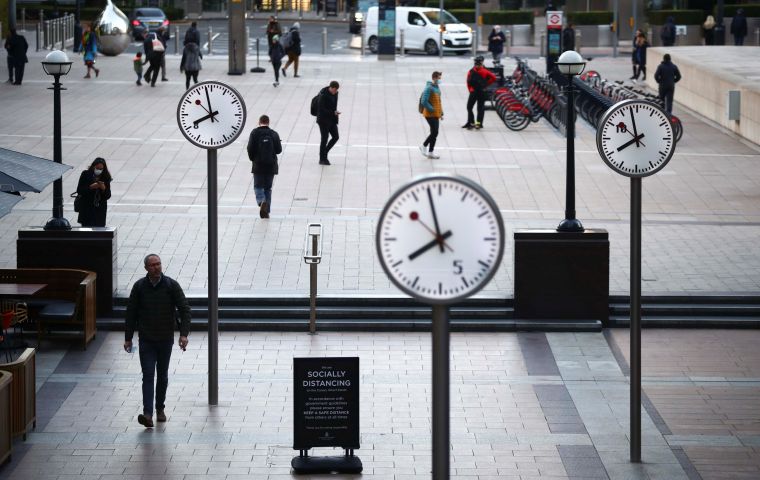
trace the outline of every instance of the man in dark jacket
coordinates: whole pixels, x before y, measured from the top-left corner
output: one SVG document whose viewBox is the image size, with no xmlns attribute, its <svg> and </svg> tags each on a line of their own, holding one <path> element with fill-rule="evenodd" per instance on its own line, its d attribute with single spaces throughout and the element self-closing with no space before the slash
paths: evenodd
<svg viewBox="0 0 760 480">
<path fill-rule="evenodd" d="M 736 13 L 732 20 L 730 27 L 730 32 L 734 37 L 735 46 L 743 46 L 744 40 L 747 34 L 748 27 L 746 17 L 743 9 L 739 8 Z"/>
<path fill-rule="evenodd" d="M 500 65 L 500 60 L 504 50 L 504 45 L 506 41 L 506 36 L 501 30 L 501 25 L 495 25 L 489 35 L 488 39 L 489 41 L 488 48 L 492 55 L 494 65 Z"/>
<path fill-rule="evenodd" d="M 496 81 L 496 76 L 490 71 L 483 66 L 484 58 L 478 55 L 474 60 L 474 67 L 468 71 L 467 78 L 467 86 L 469 93 L 467 105 L 468 117 L 467 123 L 461 128 L 474 129 L 481 129 L 484 117 L 484 104 L 486 97 L 486 87 Z M 472 110 L 477 103 L 477 121 L 475 121 L 475 117 Z"/>
<path fill-rule="evenodd" d="M 25 65 L 28 61 L 26 53 L 29 48 L 24 36 L 18 34 L 15 29 L 10 29 L 9 34 L 4 45 L 8 55 L 7 61 L 9 72 L 9 83 L 16 85 L 21 85 L 24 75 Z"/>
<path fill-rule="evenodd" d="M 268 218 L 271 207 L 273 178 L 278 174 L 278 164 L 277 155 L 282 152 L 281 142 L 277 132 L 269 128 L 270 118 L 266 115 L 262 115 L 259 120 L 259 126 L 251 132 L 247 147 L 248 156 L 252 163 L 252 170 L 256 200 L 260 208 L 259 214 L 261 219 Z"/>
<path fill-rule="evenodd" d="M 663 46 L 672 46 L 675 44 L 676 32 L 673 16 L 669 16 L 666 21 L 666 22 L 662 27 L 660 32 L 660 36 Z"/>
<path fill-rule="evenodd" d="M 680 72 L 676 65 L 671 62 L 671 58 L 669 54 L 665 54 L 662 61 L 655 72 L 655 79 L 659 86 L 659 97 L 663 99 L 666 112 L 672 116 L 672 109 L 675 85 L 681 78 Z"/>
<path fill-rule="evenodd" d="M 161 42 L 164 48 L 164 52 L 161 57 L 161 64 L 160 62 L 161 70 L 161 81 L 168 81 L 166 74 L 165 51 L 166 53 L 167 44 L 170 39 L 170 33 L 168 28 L 161 26 L 157 31 L 157 37 Z M 197 44 L 200 45 L 200 43 Z"/>
<path fill-rule="evenodd" d="M 201 45 L 200 34 L 197 28 L 197 22 L 193 21 L 190 28 L 186 31 L 185 36 L 183 41 L 183 45 L 187 45 L 189 43 L 194 43 L 199 46 Z"/>
<path fill-rule="evenodd" d="M 162 64 L 164 61 L 165 50 L 157 32 L 146 34 L 143 44 L 144 51 L 149 63 L 149 67 L 144 75 L 144 80 L 154 88 Z M 158 43 L 154 44 L 155 39 Z"/>
<path fill-rule="evenodd" d="M 340 113 L 337 109 L 339 83 L 334 80 L 330 82 L 329 86 L 322 89 L 319 94 L 317 117 L 317 123 L 320 129 L 321 136 L 319 156 L 319 165 L 331 165 L 327 156 L 332 147 L 336 144 L 339 138 L 338 123 Z M 328 143 L 328 136 L 330 138 Z"/>
<path fill-rule="evenodd" d="M 183 351 L 187 348 L 191 317 L 189 304 L 182 289 L 176 281 L 162 274 L 161 259 L 157 254 L 149 254 L 144 259 L 144 265 L 148 275 L 135 283 L 131 291 L 126 312 L 126 321 L 124 349 L 131 354 L 132 348 L 132 339 L 135 331 L 139 332 L 139 354 L 142 372 L 143 414 L 138 415 L 138 422 L 147 428 L 153 427 L 154 376 L 156 376 L 155 391 L 155 403 L 158 422 L 166 422 L 165 403 L 168 380 L 168 371 L 174 338 L 175 314 L 178 309 L 181 321 L 179 325 L 180 335 L 178 344 Z"/>
<path fill-rule="evenodd" d="M 562 36 L 562 52 L 575 50 L 575 37 L 574 24 L 570 23 L 563 31 Z"/>
</svg>

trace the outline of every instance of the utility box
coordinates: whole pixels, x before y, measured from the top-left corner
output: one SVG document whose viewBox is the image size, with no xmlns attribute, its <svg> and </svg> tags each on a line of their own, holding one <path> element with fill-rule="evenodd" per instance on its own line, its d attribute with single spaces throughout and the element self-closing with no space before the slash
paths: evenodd
<svg viewBox="0 0 760 480">
<path fill-rule="evenodd" d="M 241 0 L 231 0 L 228 4 L 228 27 L 229 31 L 228 46 L 228 75 L 242 75 L 246 70 L 246 55 L 248 40 L 245 24 L 245 3 Z"/>
<path fill-rule="evenodd" d="M 729 90 L 727 93 L 727 103 L 726 107 L 727 117 L 728 120 L 739 121 L 741 114 L 741 90 Z"/>
</svg>

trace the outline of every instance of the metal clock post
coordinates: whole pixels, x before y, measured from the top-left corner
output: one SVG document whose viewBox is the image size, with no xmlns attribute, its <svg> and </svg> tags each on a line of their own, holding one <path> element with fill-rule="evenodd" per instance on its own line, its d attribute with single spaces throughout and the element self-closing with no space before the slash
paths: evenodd
<svg viewBox="0 0 760 480">
<path fill-rule="evenodd" d="M 417 178 L 396 191 L 387 202 L 379 219 L 376 234 L 376 246 L 381 265 L 393 283 L 406 294 L 432 306 L 433 394 L 433 464 L 432 477 L 436 480 L 447 480 L 449 476 L 449 306 L 471 296 L 488 283 L 498 269 L 503 255 L 504 241 L 503 221 L 497 205 L 483 188 L 469 179 L 446 175 L 431 175 Z"/>
<path fill-rule="evenodd" d="M 247 112 L 243 98 L 235 89 L 221 82 L 209 81 L 196 84 L 184 93 L 180 99 L 177 110 L 177 122 L 183 135 L 193 144 L 207 150 L 208 228 L 208 356 L 209 405 L 218 405 L 218 235 L 217 150 L 235 141 L 244 128 Z"/>
<path fill-rule="evenodd" d="M 675 149 L 675 137 L 670 118 L 658 105 L 643 100 L 627 100 L 614 105 L 603 115 L 597 134 L 597 147 L 600 155 L 607 165 L 616 172 L 631 179 L 630 256 L 630 393 L 630 462 L 641 463 L 641 194 L 642 178 L 658 172 L 670 161 Z"/>
</svg>

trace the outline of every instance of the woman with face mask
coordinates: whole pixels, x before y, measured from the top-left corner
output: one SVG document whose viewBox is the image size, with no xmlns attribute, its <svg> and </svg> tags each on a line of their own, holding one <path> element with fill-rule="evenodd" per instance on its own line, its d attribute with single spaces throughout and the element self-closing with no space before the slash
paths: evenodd
<svg viewBox="0 0 760 480">
<path fill-rule="evenodd" d="M 77 194 L 81 197 L 78 221 L 83 227 L 104 227 L 106 223 L 107 201 L 111 196 L 110 184 L 112 179 L 104 158 L 97 157 L 92 163 L 89 168 L 81 173 L 77 189 Z"/>
</svg>

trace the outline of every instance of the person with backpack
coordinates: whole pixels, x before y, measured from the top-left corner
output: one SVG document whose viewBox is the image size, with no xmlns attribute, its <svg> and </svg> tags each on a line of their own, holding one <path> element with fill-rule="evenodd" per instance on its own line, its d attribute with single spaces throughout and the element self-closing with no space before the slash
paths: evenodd
<svg viewBox="0 0 760 480">
<path fill-rule="evenodd" d="M 269 218 L 272 199 L 272 188 L 274 176 L 278 174 L 278 164 L 277 155 L 283 151 L 278 133 L 269 127 L 270 120 L 267 115 L 262 115 L 259 119 L 259 126 L 251 132 L 247 147 L 248 156 L 252 163 L 253 185 L 257 203 L 260 207 L 259 214 L 262 219 Z"/>
<path fill-rule="evenodd" d="M 665 54 L 662 61 L 656 71 L 654 77 L 658 85 L 658 96 L 663 102 L 665 111 L 672 116 L 672 108 L 674 97 L 675 84 L 681 79 L 681 75 L 677 66 L 672 62 L 670 54 Z"/>
<path fill-rule="evenodd" d="M 296 21 L 289 31 L 285 34 L 281 40 L 281 44 L 282 44 L 288 57 L 288 60 L 282 70 L 283 76 L 287 76 L 286 71 L 288 67 L 292 64 L 294 65 L 294 77 L 299 77 L 298 71 L 299 59 L 301 52 L 300 24 Z"/>
<path fill-rule="evenodd" d="M 130 293 L 125 318 L 125 340 L 123 346 L 126 352 L 133 353 L 133 337 L 136 330 L 139 335 L 139 356 L 142 373 L 142 387 L 143 413 L 137 416 L 138 422 L 146 428 L 153 428 L 154 396 L 158 422 L 166 422 L 165 403 L 168 384 L 169 365 L 173 346 L 175 325 L 179 327 L 180 334 L 178 345 L 184 352 L 188 344 L 191 321 L 191 309 L 184 293 L 178 282 L 162 273 L 161 258 L 156 254 L 150 253 L 144 259 L 144 265 L 147 275 L 135 282 Z M 179 311 L 179 319 L 175 316 Z"/>
<path fill-rule="evenodd" d="M 339 83 L 333 79 L 328 86 L 321 89 L 318 95 L 312 99 L 311 110 L 312 115 L 316 116 L 321 135 L 319 155 L 319 165 L 331 165 L 327 156 L 329 152 L 339 139 L 338 123 L 341 112 L 337 110 Z"/>
<path fill-rule="evenodd" d="M 439 86 L 443 72 L 435 71 L 432 74 L 432 80 L 428 81 L 422 94 L 419 103 L 419 108 L 430 128 L 430 132 L 420 148 L 421 153 L 426 157 L 430 159 L 438 159 L 441 157 L 434 153 L 434 149 L 439 130 L 439 123 L 443 118 L 443 114 L 440 88 Z"/>
<path fill-rule="evenodd" d="M 676 35 L 676 31 L 673 17 L 669 16 L 666 21 L 666 22 L 662 27 L 660 32 L 660 36 L 663 46 L 673 46 L 675 43 Z"/>
<path fill-rule="evenodd" d="M 191 77 L 195 83 L 198 83 L 198 76 L 199 72 L 202 68 L 201 62 L 202 56 L 201 50 L 197 44 L 192 42 L 185 44 L 180 64 L 180 71 L 185 73 L 186 79 L 186 89 L 189 88 Z"/>
<path fill-rule="evenodd" d="M 279 42 L 279 36 L 276 35 L 272 37 L 272 41 L 269 50 L 269 57 L 273 67 L 275 79 L 273 86 L 276 88 L 279 84 L 279 80 L 280 68 L 282 64 L 282 59 L 285 55 L 284 49 Z"/>
<path fill-rule="evenodd" d="M 489 85 L 496 81 L 496 76 L 483 66 L 484 57 L 479 55 L 474 60 L 474 67 L 468 71 L 467 78 L 467 86 L 469 93 L 467 104 L 468 118 L 467 123 L 462 126 L 462 128 L 473 129 L 481 129 L 484 116 L 484 104 L 486 97 L 486 90 Z M 476 122 L 472 109 L 477 103 L 477 120 Z"/>
<path fill-rule="evenodd" d="M 146 82 L 151 84 L 151 87 L 155 87 L 155 85 L 162 62 L 164 58 L 165 50 L 163 44 L 159 39 L 156 33 L 152 33 L 145 36 L 143 47 L 149 63 L 149 67 L 143 78 Z"/>
</svg>

